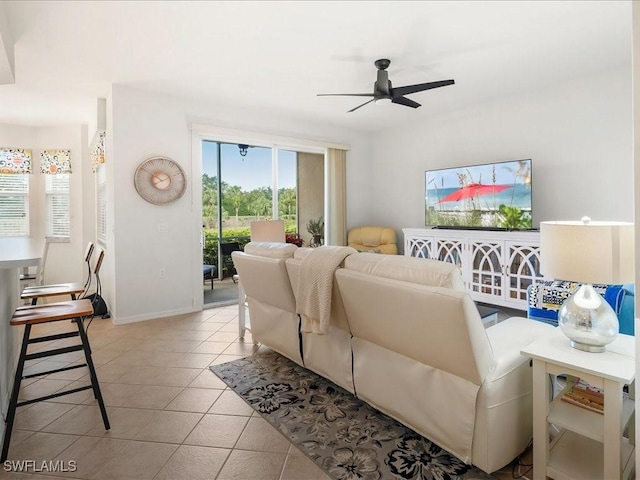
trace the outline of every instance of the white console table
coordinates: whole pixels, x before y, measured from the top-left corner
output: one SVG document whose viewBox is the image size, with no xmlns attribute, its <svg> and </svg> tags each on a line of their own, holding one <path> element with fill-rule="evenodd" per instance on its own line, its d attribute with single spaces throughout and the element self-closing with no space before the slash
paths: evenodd
<svg viewBox="0 0 640 480">
<path fill-rule="evenodd" d="M 471 297 L 476 301 L 526 310 L 526 299 L 527 287 L 542 277 L 540 270 L 539 231 L 501 231 L 418 228 L 404 228 L 404 255 L 422 258 L 429 258 L 453 263 L 461 268 L 462 278 Z"/>
<path fill-rule="evenodd" d="M 623 385 L 630 385 L 630 393 L 635 376 L 635 337 L 621 334 L 601 353 L 584 352 L 570 347 L 569 340 L 558 327 L 547 336 L 539 339 L 523 349 L 521 353 L 533 358 L 533 446 L 534 480 L 544 480 L 547 476 L 556 479 L 585 479 L 589 478 L 628 479 L 634 470 L 634 436 L 631 428 L 628 440 L 622 437 L 624 428 L 629 422 L 633 422 L 634 400 L 623 396 Z M 604 414 L 593 412 L 561 401 L 559 395 L 550 403 L 549 375 L 573 375 L 604 391 Z M 563 429 L 549 445 L 549 424 L 555 425 Z"/>
</svg>

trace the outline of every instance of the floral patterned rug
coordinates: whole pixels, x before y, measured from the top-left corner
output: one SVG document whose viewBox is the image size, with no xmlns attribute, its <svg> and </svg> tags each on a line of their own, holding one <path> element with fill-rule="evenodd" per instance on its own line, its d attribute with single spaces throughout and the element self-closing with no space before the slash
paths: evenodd
<svg viewBox="0 0 640 480">
<path fill-rule="evenodd" d="M 303 452 L 314 461 L 332 478 L 338 480 L 376 480 L 387 479 L 410 480 L 489 479 L 494 478 L 474 467 L 466 464 L 420 435 L 378 411 L 329 381 L 274 352 L 267 352 L 222 364 L 211 366 L 211 370 Z"/>
</svg>

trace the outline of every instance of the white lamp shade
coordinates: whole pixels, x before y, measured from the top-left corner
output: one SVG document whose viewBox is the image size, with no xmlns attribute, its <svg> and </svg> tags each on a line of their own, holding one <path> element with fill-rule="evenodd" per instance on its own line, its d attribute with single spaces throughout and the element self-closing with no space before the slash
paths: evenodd
<svg viewBox="0 0 640 480">
<path fill-rule="evenodd" d="M 608 222 L 555 221 L 540 223 L 540 263 L 541 273 L 550 278 L 594 284 L 612 284 L 629 283 L 634 281 L 634 224 L 625 222 Z"/>
</svg>

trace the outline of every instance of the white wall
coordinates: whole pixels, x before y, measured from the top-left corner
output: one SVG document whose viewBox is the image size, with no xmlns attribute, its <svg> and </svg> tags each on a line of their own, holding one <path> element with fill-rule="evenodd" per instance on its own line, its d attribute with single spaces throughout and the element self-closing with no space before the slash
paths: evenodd
<svg viewBox="0 0 640 480">
<path fill-rule="evenodd" d="M 41 150 L 50 149 L 70 149 L 72 172 L 70 179 L 70 241 L 66 243 L 50 243 L 45 272 L 45 283 L 84 282 L 86 275 L 82 259 L 86 242 L 93 239 L 92 231 L 92 212 L 84 212 L 83 198 L 92 196 L 84 193 L 85 185 L 92 185 L 93 177 L 85 175 L 90 169 L 90 162 L 88 152 L 86 126 L 66 126 L 61 127 L 37 128 L 38 151 L 33 154 L 37 156 L 34 167 L 35 174 L 34 179 L 38 192 L 44 192 L 44 175 L 40 174 L 39 165 L 39 155 Z M 44 195 L 38 195 L 38 204 L 36 209 L 35 224 L 31 236 L 45 237 L 45 217 L 46 207 Z M 32 205 L 31 212 L 35 211 Z"/>
<path fill-rule="evenodd" d="M 0 147 L 27 148 L 32 149 L 33 161 L 29 185 L 30 237 L 44 239 L 46 231 L 46 208 L 43 176 L 40 172 L 40 152 L 45 149 L 71 149 L 72 172 L 70 183 L 71 227 L 71 241 L 67 243 L 58 243 L 50 245 L 45 274 L 45 282 L 51 283 L 84 281 L 85 275 L 82 262 L 82 254 L 87 241 L 93 238 L 93 210 L 86 211 L 87 200 L 92 206 L 92 186 L 87 193 L 87 184 L 91 186 L 94 178 L 86 176 L 90 170 L 86 137 L 86 127 L 80 125 L 56 127 L 30 127 L 0 124 Z"/>
<path fill-rule="evenodd" d="M 424 227 L 424 171 L 430 169 L 529 158 L 533 159 L 533 205 L 535 225 L 544 220 L 567 220 L 589 215 L 595 220 L 633 220 L 631 73 L 630 67 L 490 103 L 471 106 L 467 109 L 431 118 L 427 122 L 409 125 L 372 137 L 373 202 L 376 208 L 371 218 L 378 224 L 393 226 L 401 236 L 401 227 Z"/>
<path fill-rule="evenodd" d="M 191 162 L 191 133 L 189 127 L 192 122 L 249 131 L 347 144 L 352 145 L 348 157 L 348 188 L 359 193 L 364 189 L 361 178 L 370 179 L 369 154 L 365 135 L 325 125 L 316 125 L 303 121 L 285 120 L 269 113 L 228 109 L 115 85 L 108 106 L 107 156 L 109 183 L 114 188 L 108 199 L 113 205 L 113 213 L 107 217 L 113 239 L 107 247 L 105 262 L 112 264 L 104 270 L 113 274 L 113 279 L 105 279 L 105 296 L 118 324 L 191 311 L 196 303 L 194 281 L 201 267 L 195 260 L 194 253 L 200 249 L 200 219 L 196 219 L 198 198 L 192 198 L 193 189 L 190 183 L 194 166 Z M 133 185 L 133 174 L 138 164 L 149 157 L 157 155 L 167 156 L 178 162 L 184 169 L 188 180 L 187 193 L 176 202 L 163 206 L 150 205 L 137 194 Z M 358 222 L 369 214 L 368 190 L 364 198 L 356 197 L 349 207 L 348 222 Z M 158 232 L 161 222 L 169 227 L 167 233 Z M 166 278 L 159 279 L 160 268 L 166 270 Z"/>
</svg>

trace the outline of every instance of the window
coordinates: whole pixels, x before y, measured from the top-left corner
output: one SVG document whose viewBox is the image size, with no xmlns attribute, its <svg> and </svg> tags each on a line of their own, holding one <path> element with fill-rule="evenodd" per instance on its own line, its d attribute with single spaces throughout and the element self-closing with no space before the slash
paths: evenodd
<svg viewBox="0 0 640 480">
<path fill-rule="evenodd" d="M 66 238 L 70 238 L 70 198 L 69 194 L 70 186 L 70 174 L 58 174 L 54 175 L 45 175 L 45 188 L 47 211 L 47 218 L 46 237 Z"/>
<path fill-rule="evenodd" d="M 106 177 L 105 164 L 101 162 L 96 168 L 96 235 L 97 241 L 99 245 L 106 248 Z"/>
<path fill-rule="evenodd" d="M 28 201 L 29 189 L 29 178 L 28 174 L 0 174 L 0 236 L 5 237 L 29 237 L 29 205 Z"/>
</svg>

